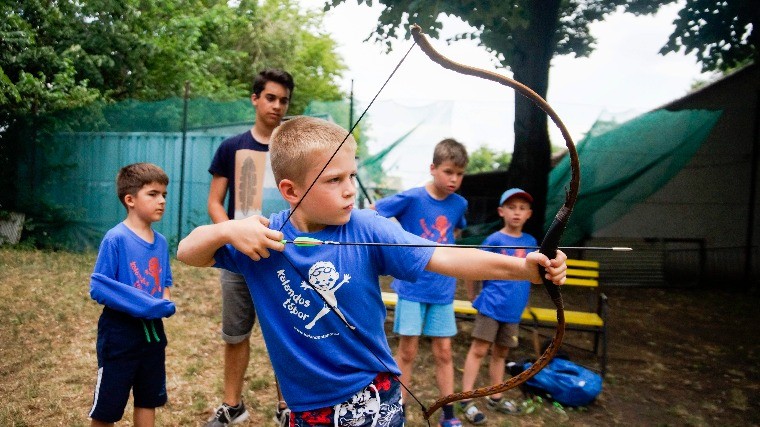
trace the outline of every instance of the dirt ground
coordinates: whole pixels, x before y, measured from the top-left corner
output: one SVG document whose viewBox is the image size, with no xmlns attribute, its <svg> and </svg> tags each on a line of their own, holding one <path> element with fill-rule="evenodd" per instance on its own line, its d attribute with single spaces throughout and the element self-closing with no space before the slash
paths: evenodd
<svg viewBox="0 0 760 427">
<path fill-rule="evenodd" d="M 757 324 L 760 320 L 759 297 L 741 293 L 677 289 L 627 288 L 604 288 L 609 298 L 609 360 L 603 391 L 595 403 L 585 408 L 557 408 L 545 404 L 533 414 L 521 417 L 487 414 L 491 420 L 489 425 L 512 426 L 554 425 L 593 426 L 624 425 L 663 426 L 735 426 L 760 425 L 760 414 L 757 409 L 757 402 L 760 397 L 760 344 Z M 563 348 L 573 360 L 598 370 L 600 365 L 594 355 L 569 344 L 588 347 L 591 342 L 579 332 L 567 331 L 567 343 Z M 462 331 L 455 341 L 457 366 L 461 366 L 469 343 L 467 339 L 470 326 L 466 322 L 461 324 Z M 532 357 L 529 334 L 525 333 L 521 345 L 510 358 Z M 413 415 L 410 425 L 422 425 L 420 418 Z M 511 397 L 522 397 L 519 392 L 510 392 Z M 486 371 L 481 370 L 481 381 Z"/>
<path fill-rule="evenodd" d="M 490 426 L 601 426 L 618 425 L 669 426 L 760 426 L 757 402 L 760 395 L 760 341 L 757 326 L 760 322 L 760 296 L 704 290 L 628 288 L 610 287 L 603 290 L 609 297 L 609 363 L 603 391 L 596 402 L 585 408 L 559 408 L 546 403 L 531 405 L 532 413 L 517 417 L 487 412 Z M 96 365 L 94 344 L 100 307 L 87 295 L 94 254 L 57 253 L 0 248 L 0 426 L 88 426 L 87 412 L 91 404 Z M 177 314 L 166 321 L 170 344 L 167 350 L 167 386 L 171 402 L 157 412 L 157 426 L 200 426 L 209 415 L 221 396 L 221 350 L 219 338 L 219 298 L 218 273 L 212 269 L 195 269 L 173 261 Z M 246 377 L 245 400 L 251 414 L 250 426 L 272 426 L 275 398 L 274 380 L 260 330 L 256 328 L 252 337 L 252 360 Z M 417 361 L 416 381 L 408 386 L 426 406 L 437 398 L 429 343 L 423 341 Z M 597 358 L 572 346 L 588 346 L 588 337 L 568 330 L 564 347 L 571 359 L 597 369 Z M 454 339 L 455 366 L 461 369 L 469 344 L 470 322 L 460 322 L 461 333 Z M 409 403 L 408 427 L 426 426 L 415 403 Z M 510 356 L 515 359 L 533 356 L 527 331 L 519 348 Z M 132 426 L 130 408 L 120 426 Z M 456 384 L 461 384 L 461 370 L 456 371 Z M 510 391 L 508 396 L 520 398 L 520 391 Z M 486 372 L 481 368 L 481 386 Z M 390 337 L 393 348 L 398 340 Z"/>
</svg>

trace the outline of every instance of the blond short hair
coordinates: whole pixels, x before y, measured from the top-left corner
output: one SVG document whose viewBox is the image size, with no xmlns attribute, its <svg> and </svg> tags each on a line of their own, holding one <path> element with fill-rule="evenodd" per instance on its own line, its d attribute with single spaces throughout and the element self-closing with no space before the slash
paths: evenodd
<svg viewBox="0 0 760 427">
<path fill-rule="evenodd" d="M 284 179 L 288 179 L 303 184 L 307 173 L 312 167 L 325 165 L 317 165 L 317 159 L 325 154 L 332 155 L 343 141 L 342 149 L 350 149 L 355 153 L 357 145 L 353 137 L 348 135 L 348 131 L 336 124 L 319 118 L 304 116 L 299 116 L 286 121 L 277 127 L 270 138 L 270 153 L 272 170 L 277 183 Z"/>
<path fill-rule="evenodd" d="M 150 163 L 134 163 L 121 168 L 117 175 L 116 180 L 117 194 L 121 203 L 127 208 L 125 197 L 128 194 L 135 196 L 144 185 L 155 183 L 164 185 L 168 185 L 169 179 L 166 173 L 157 165 Z"/>
</svg>

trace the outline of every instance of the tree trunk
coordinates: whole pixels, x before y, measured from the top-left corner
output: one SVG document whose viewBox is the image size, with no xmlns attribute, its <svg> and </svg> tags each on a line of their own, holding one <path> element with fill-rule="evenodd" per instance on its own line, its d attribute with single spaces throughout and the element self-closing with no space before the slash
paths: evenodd
<svg viewBox="0 0 760 427">
<path fill-rule="evenodd" d="M 513 157 L 509 169 L 510 187 L 518 187 L 530 193 L 534 199 L 532 216 L 526 225 L 525 231 L 540 240 L 543 235 L 548 179 L 550 170 L 551 152 L 547 125 L 548 121 L 547 115 L 531 101 L 517 94 L 515 101 L 515 120 L 514 124 L 515 140 Z M 515 80 L 529 87 L 542 97 L 546 99 L 550 64 L 556 44 L 556 31 L 559 25 L 559 16 L 560 0 L 523 1 L 528 17 L 529 26 L 513 35 L 517 48 L 517 52 L 511 65 Z"/>
</svg>

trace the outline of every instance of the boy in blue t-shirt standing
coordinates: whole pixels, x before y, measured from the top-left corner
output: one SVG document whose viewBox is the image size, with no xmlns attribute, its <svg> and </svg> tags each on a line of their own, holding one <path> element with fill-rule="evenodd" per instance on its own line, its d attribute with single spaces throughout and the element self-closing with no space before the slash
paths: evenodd
<svg viewBox="0 0 760 427">
<path fill-rule="evenodd" d="M 441 397 L 454 393 L 454 372 L 450 338 L 458 333 L 453 305 L 457 279 L 426 271 L 414 283 L 396 279 L 391 284 L 399 298 L 394 319 L 394 332 L 400 336 L 396 360 L 402 372 L 401 379 L 406 385 L 411 383 L 415 359 L 418 351 L 420 335 L 430 336 L 432 340 L 432 350 L 436 366 L 436 379 Z M 467 200 L 455 193 L 461 185 L 468 159 L 466 148 L 454 139 L 444 139 L 436 145 L 430 170 L 433 179 L 423 187 L 418 187 L 377 201 L 375 208 L 380 215 L 388 218 L 395 217 L 406 231 L 437 243 L 453 244 L 461 229 L 466 226 L 465 214 L 467 210 Z M 444 415 L 441 425 L 445 427 L 462 425 L 454 415 L 453 405 L 445 405 L 443 409 Z"/>
<path fill-rule="evenodd" d="M 527 281 L 501 280 L 487 280 L 482 282 L 482 291 L 475 299 L 475 281 L 465 281 L 468 297 L 478 311 L 471 334 L 473 339 L 465 361 L 462 384 L 462 391 L 469 391 L 473 389 L 482 361 L 490 350 L 490 385 L 503 382 L 505 367 L 505 361 L 510 349 L 518 346 L 519 323 L 523 312 L 528 302 L 531 283 Z M 503 227 L 486 238 L 482 245 L 495 246 L 522 246 L 526 248 L 504 249 L 483 249 L 493 252 L 523 258 L 537 245 L 536 238 L 522 231 L 525 224 L 532 214 L 531 206 L 533 199 L 530 194 L 518 188 L 511 188 L 502 194 L 497 212 L 503 220 Z M 486 404 L 489 409 L 508 414 L 518 413 L 519 409 L 513 401 L 503 398 L 502 393 L 486 396 Z M 460 401 L 465 418 L 470 422 L 477 425 L 486 423 L 486 416 L 479 410 L 474 401 Z"/>
<path fill-rule="evenodd" d="M 353 209 L 356 199 L 356 143 L 340 126 L 318 118 L 298 117 L 281 124 L 272 134 L 271 163 L 280 192 L 291 208 L 265 218 L 258 216 L 199 226 L 180 242 L 177 255 L 179 260 L 193 266 L 222 268 L 244 275 L 253 300 L 270 358 L 285 399 L 292 410 L 289 419 L 289 426 L 400 427 L 404 425 L 398 367 L 392 356 L 384 328 L 386 310 L 382 300 L 378 275 L 390 275 L 414 283 L 423 270 L 474 280 L 503 279 L 541 281 L 538 265 L 546 266 L 548 279 L 559 285 L 564 283 L 566 275 L 565 255 L 560 251 L 553 261 L 535 251 L 523 259 L 495 254 L 475 249 L 444 247 L 400 247 L 393 244 L 424 244 L 428 241 L 403 230 L 396 224 L 373 211 Z M 386 243 L 390 245 L 322 245 L 317 247 L 288 244 L 300 236 L 321 241 Z"/>
<path fill-rule="evenodd" d="M 92 426 L 109 426 L 122 418 L 131 389 L 134 397 L 134 425 L 143 427 L 155 425 L 155 409 L 167 403 L 165 360 L 166 336 L 161 318 L 173 315 L 176 307 L 169 299 L 172 282 L 168 244 L 164 237 L 150 226 L 161 219 L 165 211 L 168 177 L 162 169 L 150 163 L 137 163 L 122 167 L 116 178 L 118 198 L 128 211 L 126 219 L 107 232 L 101 243 L 90 285 L 90 296 L 104 307 L 98 323 L 97 347 L 98 373 L 92 408 L 89 413 Z"/>
</svg>

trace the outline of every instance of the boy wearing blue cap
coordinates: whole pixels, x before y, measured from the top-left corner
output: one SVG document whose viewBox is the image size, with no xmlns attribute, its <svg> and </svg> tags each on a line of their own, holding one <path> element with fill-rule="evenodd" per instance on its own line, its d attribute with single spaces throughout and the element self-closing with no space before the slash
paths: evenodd
<svg viewBox="0 0 760 427">
<path fill-rule="evenodd" d="M 494 280 L 486 280 L 482 282 L 482 292 L 475 298 L 476 282 L 465 280 L 468 297 L 478 311 L 472 331 L 473 340 L 465 361 L 463 376 L 462 391 L 469 391 L 473 389 L 483 359 L 491 349 L 489 373 L 491 384 L 502 383 L 505 371 L 505 361 L 510 349 L 517 347 L 520 317 L 527 304 L 530 290 L 530 281 Z M 503 220 L 503 227 L 486 238 L 482 245 L 497 246 L 523 246 L 527 248 L 505 249 L 487 249 L 493 252 L 524 258 L 538 242 L 534 237 L 522 231 L 525 223 L 532 215 L 531 203 L 533 199 L 530 194 L 518 188 L 512 188 L 503 193 L 499 201 L 498 214 Z M 519 409 L 512 400 L 504 399 L 500 392 L 486 398 L 487 408 L 504 413 L 518 413 Z M 479 410 L 474 401 L 460 401 L 465 419 L 476 425 L 486 423 L 486 416 Z"/>
</svg>

